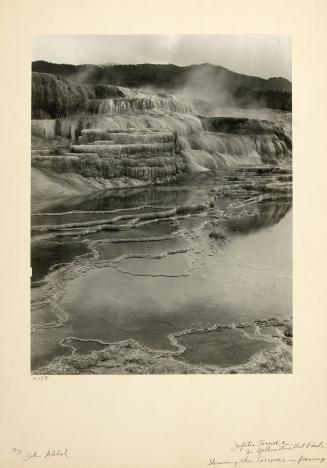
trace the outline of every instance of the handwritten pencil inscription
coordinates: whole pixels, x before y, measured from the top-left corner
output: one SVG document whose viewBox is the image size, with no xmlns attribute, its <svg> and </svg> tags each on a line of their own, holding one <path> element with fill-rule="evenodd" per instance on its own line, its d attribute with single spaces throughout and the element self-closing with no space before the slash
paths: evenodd
<svg viewBox="0 0 327 468">
<path fill-rule="evenodd" d="M 251 466 L 255 464 L 267 464 L 272 465 L 277 464 L 281 464 L 285 466 L 296 465 L 300 465 L 310 467 L 322 464 L 326 462 L 326 446 L 323 441 L 301 441 L 293 442 L 282 440 L 257 440 L 255 441 L 247 441 L 237 442 L 230 448 L 231 456 L 224 459 L 218 457 L 214 457 L 209 459 L 208 465 L 213 466 L 228 465 L 233 466 L 244 465 Z"/>
<path fill-rule="evenodd" d="M 12 449 L 12 453 L 21 458 L 23 462 L 28 462 L 33 460 L 42 459 L 42 460 L 58 458 L 69 458 L 68 450 L 67 448 L 63 449 L 48 449 L 43 451 L 33 450 L 25 450 L 15 447 Z"/>
</svg>

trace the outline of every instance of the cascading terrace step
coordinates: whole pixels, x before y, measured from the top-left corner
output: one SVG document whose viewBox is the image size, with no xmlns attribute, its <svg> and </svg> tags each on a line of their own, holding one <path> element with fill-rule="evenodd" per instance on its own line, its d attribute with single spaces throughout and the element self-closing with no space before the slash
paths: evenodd
<svg viewBox="0 0 327 468">
<path fill-rule="evenodd" d="M 108 144 L 110 145 L 102 144 L 98 145 L 94 144 L 80 145 L 72 145 L 70 150 L 74 153 L 98 153 L 101 158 L 102 153 L 103 154 L 114 156 L 129 155 L 142 155 L 148 153 L 153 156 L 160 155 L 164 153 L 175 154 L 175 146 L 173 142 L 168 143 L 158 143 L 128 144 L 124 145 L 120 144 Z"/>
<path fill-rule="evenodd" d="M 176 134 L 173 132 L 162 131 L 150 129 L 148 130 L 139 130 L 135 129 L 117 130 L 113 129 L 105 130 L 94 128 L 92 129 L 84 129 L 78 139 L 79 144 L 95 143 L 97 141 L 113 141 L 117 143 L 127 144 L 132 143 L 145 143 L 170 142 L 176 140 Z"/>
<path fill-rule="evenodd" d="M 45 149 L 39 148 L 37 149 L 32 149 L 31 152 L 32 156 L 35 155 L 50 155 L 53 150 L 49 149 Z"/>
</svg>

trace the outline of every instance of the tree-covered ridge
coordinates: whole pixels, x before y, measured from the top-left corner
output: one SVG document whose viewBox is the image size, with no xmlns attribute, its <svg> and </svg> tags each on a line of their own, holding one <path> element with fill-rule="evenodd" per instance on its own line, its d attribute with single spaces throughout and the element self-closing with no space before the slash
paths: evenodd
<svg viewBox="0 0 327 468">
<path fill-rule="evenodd" d="M 259 77 L 249 76 L 233 72 L 223 67 L 210 64 L 193 65 L 182 67 L 172 64 L 148 64 L 106 65 L 83 65 L 57 64 L 44 61 L 36 61 L 32 63 L 32 70 L 35 71 L 49 73 L 71 78 L 86 83 L 97 83 L 112 84 L 131 87 L 137 87 L 151 85 L 161 86 L 169 88 L 174 88 L 185 85 L 193 72 L 202 72 L 210 77 L 214 77 L 219 81 L 226 80 L 225 84 L 231 89 L 235 89 L 242 86 L 254 91 L 270 90 L 274 91 L 291 92 L 291 83 L 287 80 L 283 78 L 271 78 L 267 80 Z"/>
</svg>

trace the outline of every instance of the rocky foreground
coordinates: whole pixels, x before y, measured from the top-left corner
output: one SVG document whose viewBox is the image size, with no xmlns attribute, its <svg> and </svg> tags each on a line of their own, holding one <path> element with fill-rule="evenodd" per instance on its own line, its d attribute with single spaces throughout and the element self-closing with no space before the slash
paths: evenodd
<svg viewBox="0 0 327 468">
<path fill-rule="evenodd" d="M 177 351 L 154 350 L 141 345 L 133 339 L 111 344 L 100 341 L 74 338 L 66 338 L 62 340 L 61 345 L 71 351 L 69 355 L 56 358 L 48 365 L 37 370 L 34 374 L 155 374 L 213 374 L 266 373 L 291 373 L 292 349 L 292 326 L 289 320 L 282 321 L 275 319 L 271 319 L 231 325 L 217 325 L 204 329 L 189 329 L 168 336 L 168 341 Z M 271 345 L 271 349 L 255 353 L 247 363 L 241 365 L 224 368 L 213 365 L 195 365 L 184 361 L 183 356 L 186 348 L 178 342 L 179 338 L 194 333 L 214 333 L 218 330 L 235 330 L 246 336 L 249 341 L 262 340 Z M 86 354 L 78 353 L 78 347 L 80 343 L 96 344 L 102 346 L 102 350 L 94 350 Z M 271 334 L 265 334 L 265 329 L 271 329 Z"/>
</svg>

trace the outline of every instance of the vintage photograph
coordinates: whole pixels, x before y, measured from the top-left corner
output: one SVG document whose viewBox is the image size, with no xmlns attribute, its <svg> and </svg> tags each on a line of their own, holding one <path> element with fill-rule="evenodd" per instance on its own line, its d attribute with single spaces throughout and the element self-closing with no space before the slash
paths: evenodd
<svg viewBox="0 0 327 468">
<path fill-rule="evenodd" d="M 292 374 L 292 74 L 291 40 L 289 36 L 252 34 L 246 35 L 137 35 L 34 36 L 31 70 L 31 371 L 35 375 L 119 374 Z"/>
</svg>

